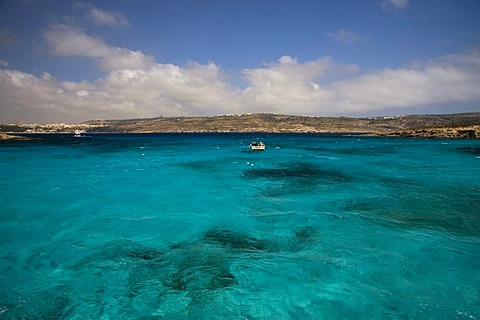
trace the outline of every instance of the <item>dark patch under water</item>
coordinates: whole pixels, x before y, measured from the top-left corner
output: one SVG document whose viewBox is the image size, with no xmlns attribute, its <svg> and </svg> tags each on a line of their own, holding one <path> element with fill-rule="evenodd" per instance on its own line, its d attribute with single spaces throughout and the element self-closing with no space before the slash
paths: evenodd
<svg viewBox="0 0 480 320">
<path fill-rule="evenodd" d="M 350 148 L 341 148 L 334 150 L 334 152 L 340 154 L 344 155 L 365 156 L 381 156 L 393 154 L 397 153 L 398 151 L 392 147 L 384 146 L 382 148 L 376 147 L 365 146 L 365 148 L 354 147 Z"/>
<path fill-rule="evenodd" d="M 413 187 L 420 186 L 420 182 L 412 179 L 384 176 L 382 176 L 378 178 L 380 182 L 388 186 L 395 187 L 395 188 L 399 186 L 406 187 Z"/>
<path fill-rule="evenodd" d="M 371 146 L 363 141 L 300 139 L 291 143 L 282 136 L 266 142 L 269 147 L 265 153 L 242 153 L 248 147 L 234 139 L 193 141 L 173 140 L 140 136 L 117 144 L 116 138 L 95 141 L 70 138 L 58 148 L 38 142 L 20 143 L 27 148 L 4 150 L 4 164 L 17 163 L 2 174 L 2 247 L 0 259 L 3 265 L 0 281 L 0 319 L 116 318 L 131 319 L 243 318 L 247 319 L 284 318 L 301 319 L 330 318 L 478 318 L 478 288 L 480 217 L 477 148 L 475 141 L 462 141 L 452 147 L 433 141 L 416 140 L 408 145 L 403 141 L 372 139 L 377 148 L 399 145 L 397 155 L 360 157 Z M 360 150 L 338 155 L 337 148 L 349 149 L 357 145 Z M 135 160 L 143 148 L 146 156 L 141 162 Z M 212 150 L 212 145 L 228 146 L 224 149 Z M 474 148 L 454 149 L 470 145 Z M 221 189 L 231 188 L 221 195 Z"/>
<path fill-rule="evenodd" d="M 207 231 L 197 240 L 174 244 L 168 250 L 161 250 L 142 246 L 134 242 L 124 240 L 107 243 L 98 247 L 91 254 L 80 260 L 70 269 L 74 272 L 83 273 L 83 270 L 95 270 L 87 276 L 92 278 L 101 277 L 92 281 L 97 287 L 91 289 L 95 299 L 102 299 L 97 292 L 103 292 L 108 284 L 101 281 L 105 274 L 118 271 L 128 273 L 128 282 L 130 298 L 134 298 L 150 285 L 163 286 L 166 290 L 185 291 L 196 304 L 206 303 L 202 299 L 212 300 L 213 296 L 208 293 L 226 289 L 237 284 L 236 278 L 230 269 L 231 264 L 237 259 L 252 252 L 262 255 L 269 252 L 276 252 L 280 249 L 274 241 L 259 239 L 246 234 L 226 229 L 212 229 Z M 283 249 L 290 250 L 299 250 L 313 243 L 317 238 L 317 231 L 309 226 L 298 229 L 292 236 L 290 246 Z"/>
<path fill-rule="evenodd" d="M 213 291 L 230 287 L 236 283 L 235 277 L 230 270 L 230 262 L 225 251 L 215 247 L 210 246 L 204 243 L 194 243 L 196 244 L 185 245 L 173 250 L 179 250 L 175 254 L 179 254 L 183 257 L 176 265 L 176 271 L 170 277 L 169 281 L 165 284 L 172 289 L 186 291 L 194 295 L 199 293 L 204 290 Z"/>
<path fill-rule="evenodd" d="M 161 259 L 164 253 L 163 251 L 152 248 L 142 246 L 132 241 L 124 240 L 114 241 L 103 244 L 99 246 L 89 255 L 78 261 L 73 267 L 75 269 L 80 269 L 85 267 L 85 265 L 96 264 L 99 260 L 112 261 L 120 260 L 145 261 L 156 260 Z"/>
<path fill-rule="evenodd" d="M 74 310 L 75 303 L 69 298 L 70 290 L 68 287 L 62 286 L 56 286 L 51 288 L 39 289 L 34 293 L 18 301 L 7 302 L 4 298 L 15 294 L 12 292 L 8 292 L 6 288 L 0 290 L 0 319 L 67 319 L 71 318 L 71 314 Z"/>
<path fill-rule="evenodd" d="M 281 179 L 302 179 L 307 178 L 329 180 L 335 182 L 346 182 L 351 180 L 350 177 L 337 170 L 329 169 L 319 169 L 316 165 L 309 163 L 297 162 L 277 168 L 251 169 L 246 170 L 243 175 L 246 178 L 252 178 Z"/>
<path fill-rule="evenodd" d="M 205 239 L 201 239 L 197 241 L 175 244 L 170 249 L 164 250 L 142 246 L 134 242 L 122 240 L 108 243 L 98 247 L 89 255 L 79 261 L 71 268 L 72 278 L 81 278 L 85 282 L 83 296 L 102 305 L 107 303 L 105 293 L 111 291 L 109 282 L 103 279 L 111 279 L 118 282 L 115 286 L 127 297 L 122 308 L 128 309 L 133 300 L 148 291 L 150 296 L 152 290 L 160 294 L 153 303 L 160 304 L 164 295 L 173 294 L 178 291 L 185 292 L 191 299 L 192 304 L 201 305 L 211 302 L 217 291 L 226 289 L 236 284 L 237 280 L 230 270 L 233 255 L 229 252 L 230 248 Z M 226 240 L 229 244 L 239 240 Z M 127 286 L 122 288 L 122 283 Z M 128 280 L 125 284 L 123 279 Z"/>
<path fill-rule="evenodd" d="M 477 207 L 465 206 L 464 203 L 455 196 L 449 196 L 448 192 L 443 198 L 421 199 L 399 195 L 395 197 L 352 199 L 345 201 L 343 205 L 343 210 L 357 213 L 363 218 L 376 223 L 397 228 L 419 228 L 428 229 L 455 234 L 460 234 L 478 237 L 480 230 L 480 211 Z M 480 196 L 477 195 L 478 201 L 480 204 Z"/>
<path fill-rule="evenodd" d="M 310 226 L 307 226 L 297 229 L 291 239 L 290 249 L 293 251 L 297 251 L 305 248 L 315 243 L 319 238 L 319 232 L 314 228 Z"/>
<path fill-rule="evenodd" d="M 468 147 L 463 147 L 456 150 L 459 150 L 461 152 L 474 155 L 480 156 L 480 147 L 472 146 Z"/>
<path fill-rule="evenodd" d="M 278 197 L 290 194 L 299 194 L 316 190 L 320 187 L 324 187 L 333 184 L 350 182 L 353 178 L 334 168 L 321 168 L 310 163 L 299 162 L 274 168 L 258 168 L 245 170 L 242 176 L 246 179 L 268 179 L 276 183 L 265 188 L 261 193 L 265 197 Z"/>
<path fill-rule="evenodd" d="M 260 251 L 267 251 L 272 250 L 273 244 L 237 232 L 226 230 L 218 229 L 220 230 L 210 230 L 205 233 L 204 239 L 210 241 L 215 242 L 225 247 L 238 250 L 253 251 L 259 250 Z"/>
<path fill-rule="evenodd" d="M 188 169 L 201 170 L 213 170 L 219 166 L 215 163 L 211 163 L 213 162 L 205 160 L 201 161 L 199 160 L 197 161 L 191 161 L 180 164 L 180 166 Z"/>
<path fill-rule="evenodd" d="M 117 153 L 121 152 L 138 150 L 140 148 L 163 148 L 174 151 L 183 149 L 193 144 L 188 135 L 174 134 L 123 134 L 119 133 L 111 134 L 92 134 L 88 133 L 82 137 L 76 137 L 72 134 L 29 134 L 24 136 L 34 139 L 28 142 L 28 145 L 35 146 L 55 146 L 68 147 L 82 150 L 90 153 L 101 154 Z"/>
<path fill-rule="evenodd" d="M 122 274 L 127 273 L 129 298 L 133 299 L 153 286 L 160 292 L 185 291 L 194 305 L 201 305 L 210 301 L 215 298 L 215 292 L 227 289 L 237 284 L 237 279 L 230 269 L 234 261 L 252 253 L 263 255 L 270 252 L 276 252 L 280 249 L 274 241 L 259 239 L 246 234 L 226 229 L 216 229 L 207 230 L 198 240 L 174 244 L 169 249 L 165 250 L 142 246 L 132 241 L 122 240 L 103 244 L 73 265 L 70 269 L 73 273 L 73 278 L 79 277 L 86 280 L 85 290 L 92 300 L 102 301 L 104 292 L 108 290 L 109 284 L 102 281 L 104 277 L 115 278 L 117 273 Z M 312 243 L 316 237 L 316 232 L 312 227 L 299 228 L 291 238 L 291 244 L 286 250 L 299 250 Z M 84 274 L 85 270 L 90 270 L 89 274 Z"/>
</svg>

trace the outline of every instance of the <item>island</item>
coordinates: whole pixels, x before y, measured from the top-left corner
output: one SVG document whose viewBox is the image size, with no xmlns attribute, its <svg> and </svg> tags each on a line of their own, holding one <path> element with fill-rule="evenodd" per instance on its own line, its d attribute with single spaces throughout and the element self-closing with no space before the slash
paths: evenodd
<svg viewBox="0 0 480 320">
<path fill-rule="evenodd" d="M 351 117 L 320 117 L 301 115 L 293 115 L 262 113 L 250 114 L 180 117 L 162 117 L 115 120 L 91 120 L 76 124 L 57 123 L 53 124 L 26 124 L 20 123 L 0 125 L 1 139 L 12 138 L 11 135 L 23 135 L 31 133 L 72 133 L 78 130 L 84 130 L 88 133 L 219 133 L 233 132 L 244 133 L 254 132 L 277 133 L 348 133 L 375 136 L 434 138 L 449 138 L 476 139 L 480 138 L 480 112 L 433 115 L 407 115 L 357 118 Z"/>
</svg>

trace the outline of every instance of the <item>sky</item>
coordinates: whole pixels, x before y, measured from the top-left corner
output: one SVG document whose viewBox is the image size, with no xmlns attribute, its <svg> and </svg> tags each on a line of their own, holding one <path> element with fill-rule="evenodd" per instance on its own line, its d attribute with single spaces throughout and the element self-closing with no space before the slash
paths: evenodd
<svg viewBox="0 0 480 320">
<path fill-rule="evenodd" d="M 470 112 L 480 112 L 480 0 L 149 0 L 128 1 L 124 0 L 75 1 L 43 0 L 0 0 L 0 123 L 75 123 L 95 119 L 119 119 L 167 116 L 205 116 L 223 114 L 262 113 L 321 116 L 348 116 L 352 117 Z"/>
</svg>

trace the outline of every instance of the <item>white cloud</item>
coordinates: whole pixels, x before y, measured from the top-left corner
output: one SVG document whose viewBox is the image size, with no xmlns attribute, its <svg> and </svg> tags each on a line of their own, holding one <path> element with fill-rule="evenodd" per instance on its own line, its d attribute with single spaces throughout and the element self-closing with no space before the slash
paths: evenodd
<svg viewBox="0 0 480 320">
<path fill-rule="evenodd" d="M 123 14 L 116 12 L 109 12 L 99 9 L 95 7 L 92 7 L 90 11 L 90 15 L 95 24 L 101 26 L 101 25 L 114 26 L 128 26 L 129 24 L 128 20 L 126 18 Z"/>
<path fill-rule="evenodd" d="M 247 77 L 252 86 L 245 91 L 257 107 L 263 107 L 271 111 L 302 113 L 322 115 L 357 114 L 392 109 L 418 107 L 436 104 L 461 103 L 468 102 L 480 102 L 480 55 L 477 51 L 466 54 L 449 55 L 433 60 L 398 69 L 390 69 L 358 74 L 346 72 L 343 80 L 321 81 L 332 72 L 337 73 L 342 69 L 356 71 L 355 66 L 339 65 L 330 58 L 302 63 L 297 63 L 292 67 L 286 68 L 281 64 L 270 64 L 268 68 L 251 70 L 246 71 Z"/>
<path fill-rule="evenodd" d="M 48 30 L 44 32 L 44 37 L 53 54 L 63 56 L 83 56 L 97 59 L 102 69 L 109 71 L 120 69 L 145 69 L 154 65 L 154 58 L 146 55 L 139 51 L 134 51 L 124 48 L 113 47 L 109 46 L 99 39 L 94 38 L 85 34 L 82 30 L 66 25 L 52 25 Z"/>
<path fill-rule="evenodd" d="M 94 98 L 86 99 L 79 97 L 76 93 L 75 89 L 85 87 L 95 89 L 95 85 L 78 83 L 74 85 L 68 83 L 64 86 L 62 82 L 57 80 L 47 73 L 40 77 L 14 70 L 0 70 L 0 91 L 2 92 L 0 118 L 2 121 L 49 122 L 76 122 L 85 118 L 85 116 L 92 115 L 101 117 L 119 114 L 119 110 L 118 106 L 110 102 L 107 97 L 100 94 Z"/>
<path fill-rule="evenodd" d="M 331 58 L 327 57 L 322 59 L 300 63 L 289 56 L 282 56 L 277 63 L 266 64 L 265 68 L 242 70 L 244 74 L 251 86 L 244 90 L 241 97 L 247 101 L 246 105 L 251 107 L 252 111 L 285 112 L 295 110 L 295 112 L 306 112 L 311 105 L 312 101 L 325 99 L 329 95 L 328 91 L 321 87 L 316 81 L 318 80 L 333 68 L 334 64 Z"/>
<path fill-rule="evenodd" d="M 105 76 L 94 82 L 60 81 L 48 73 L 38 76 L 15 70 L 0 69 L 0 122 L 77 122 L 90 119 L 127 118 L 186 115 L 206 115 L 226 113 L 261 112 L 271 112 L 314 115 L 383 114 L 389 109 L 414 108 L 436 104 L 480 103 L 480 52 L 447 55 L 431 61 L 419 61 L 402 68 L 362 72 L 358 66 L 341 64 L 329 57 L 302 62 L 293 57 L 285 55 L 275 62 L 265 63 L 263 67 L 241 70 L 248 85 L 244 88 L 233 86 L 226 74 L 219 66 L 212 62 L 205 64 L 190 62 L 183 66 L 158 63 L 153 58 L 140 52 L 109 46 L 101 40 L 87 35 L 80 30 L 62 26 L 55 26 L 46 31 L 45 38 L 49 43 L 52 53 L 59 55 L 89 57 L 98 61 L 106 72 Z"/>
<path fill-rule="evenodd" d="M 208 114 L 221 113 L 227 110 L 235 110 L 238 106 L 238 101 L 235 97 L 237 90 L 231 87 L 221 69 L 213 63 L 202 65 L 191 61 L 183 67 L 167 64 L 154 63 L 148 68 L 127 68 L 110 70 L 105 77 L 93 83 L 85 82 L 59 81 L 47 73 L 40 77 L 14 70 L 0 70 L 0 91 L 3 95 L 0 99 L 0 122 L 13 122 L 17 121 L 32 122 L 77 122 L 89 119 L 126 118 L 183 115 Z M 108 52 L 117 48 L 106 48 Z M 99 47 L 97 41 L 90 39 Z"/>
<path fill-rule="evenodd" d="M 95 25 L 99 26 L 122 27 L 129 26 L 129 22 L 125 15 L 119 12 L 115 11 L 107 11 L 100 9 L 96 7 L 92 4 L 88 2 L 75 2 L 75 7 L 81 8 L 87 10 L 87 18 L 91 20 Z"/>
<path fill-rule="evenodd" d="M 451 65 L 433 63 L 418 69 L 403 68 L 399 69 L 387 69 L 333 84 L 337 103 L 347 111 L 361 112 L 394 108 L 450 103 L 458 103 L 472 101 L 480 101 L 480 92 L 477 88 L 480 84 L 480 75 L 478 67 L 474 71 Z"/>
<path fill-rule="evenodd" d="M 0 67 L 2 67 L 7 68 L 9 66 L 9 62 L 4 60 L 0 59 Z"/>
<path fill-rule="evenodd" d="M 384 10 L 396 10 L 405 9 L 408 5 L 408 0 L 382 0 L 381 5 Z"/>
<path fill-rule="evenodd" d="M 157 64 L 148 70 L 117 70 L 110 73 L 98 83 L 102 88 L 117 99 L 124 101 L 132 101 L 137 106 L 157 115 L 177 115 L 218 113 L 230 108 L 235 108 L 236 101 L 234 97 L 235 91 L 224 78 L 224 74 L 219 67 L 212 63 L 204 65 L 192 62 L 183 67 L 168 64 Z"/>
<path fill-rule="evenodd" d="M 331 33 L 327 33 L 327 36 L 331 38 L 336 42 L 344 43 L 348 43 L 355 42 L 361 40 L 361 38 L 358 34 L 348 30 L 341 29 Z"/>
</svg>

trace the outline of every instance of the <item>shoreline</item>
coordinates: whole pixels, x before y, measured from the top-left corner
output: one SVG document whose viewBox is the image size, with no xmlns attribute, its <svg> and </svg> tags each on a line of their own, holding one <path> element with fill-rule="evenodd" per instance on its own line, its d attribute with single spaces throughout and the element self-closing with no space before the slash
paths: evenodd
<svg viewBox="0 0 480 320">
<path fill-rule="evenodd" d="M 469 113 L 441 115 L 413 115 L 365 118 L 329 117 L 317 117 L 298 115 L 266 114 L 223 115 L 204 117 L 165 117 L 119 120 L 92 120 L 77 124 L 56 123 L 52 124 L 0 124 L 0 132 L 10 135 L 43 134 L 72 134 L 79 129 L 89 134 L 114 133 L 241 133 L 332 134 L 357 134 L 367 136 L 390 137 L 438 138 L 465 139 L 480 139 L 480 113 Z"/>
<path fill-rule="evenodd" d="M 476 130 L 460 130 L 452 128 L 447 129 L 443 128 L 439 130 L 436 128 L 430 129 L 410 130 L 390 132 L 356 132 L 334 131 L 323 131 L 319 132 L 315 131 L 237 131 L 207 131 L 203 130 L 189 131 L 137 131 L 131 132 L 109 131 L 87 131 L 85 136 L 80 138 L 107 135 L 154 135 L 169 134 L 173 135 L 194 134 L 223 134 L 227 135 L 262 134 L 287 135 L 308 135 L 331 136 L 342 136 L 390 138 L 406 138 L 429 139 L 456 139 L 475 140 L 480 139 L 480 127 Z M 75 132 L 32 132 L 24 133 L 12 132 L 0 133 L 0 141 L 25 141 L 34 140 L 43 136 L 53 136 L 57 135 L 70 136 L 74 137 Z"/>
<path fill-rule="evenodd" d="M 16 134 L 0 132 L 0 141 L 25 141 L 32 140 L 31 138 L 20 135 L 16 135 Z"/>
</svg>

